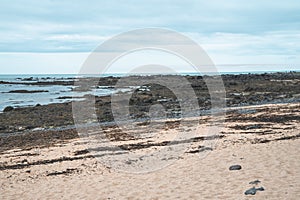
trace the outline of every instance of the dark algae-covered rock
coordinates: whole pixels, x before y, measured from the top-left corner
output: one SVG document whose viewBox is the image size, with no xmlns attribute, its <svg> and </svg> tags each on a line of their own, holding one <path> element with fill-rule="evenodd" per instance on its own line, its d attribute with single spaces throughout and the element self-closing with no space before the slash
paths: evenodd
<svg viewBox="0 0 300 200">
<path fill-rule="evenodd" d="M 49 92 L 48 90 L 12 90 L 7 93 L 36 93 Z"/>
<path fill-rule="evenodd" d="M 8 106 L 4 108 L 3 112 L 8 112 L 13 110 L 15 109 L 11 106 Z"/>
</svg>

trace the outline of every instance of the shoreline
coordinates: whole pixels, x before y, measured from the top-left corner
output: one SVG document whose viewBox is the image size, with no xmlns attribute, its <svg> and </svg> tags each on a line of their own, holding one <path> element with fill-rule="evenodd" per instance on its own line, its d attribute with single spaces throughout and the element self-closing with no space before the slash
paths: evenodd
<svg viewBox="0 0 300 200">
<path fill-rule="evenodd" d="M 266 104 L 293 103 L 300 102 L 300 73 L 289 73 L 261 74 L 231 75 L 226 75 L 222 76 L 226 93 L 226 107 L 235 107 Z M 69 102 L 57 103 L 52 103 L 44 105 L 38 104 L 33 106 L 23 107 L 11 107 L 9 106 L 4 109 L 5 112 L 0 113 L 0 133 L 10 133 L 41 128 L 50 128 L 74 125 L 72 111 L 72 101 L 69 101 L 67 97 L 61 94 L 59 98 Z M 128 105 L 135 119 L 143 119 L 147 110 L 151 105 L 160 104 L 164 106 L 170 118 L 176 118 L 178 110 L 180 109 L 177 98 L 169 89 L 155 85 L 150 85 L 140 88 L 135 88 L 131 99 L 132 105 Z M 111 95 L 101 96 L 87 94 L 81 97 L 73 97 L 73 101 L 84 99 L 88 101 L 95 101 L 96 114 L 99 122 L 110 122 L 114 120 L 111 112 Z M 197 98 L 199 107 L 199 112 L 203 114 L 206 110 L 210 110 L 211 105 L 209 92 L 202 77 L 194 76 L 185 76 L 191 85 Z M 114 86 L 119 78 L 107 77 L 99 80 L 100 87 L 111 87 L 111 90 L 115 90 Z M 139 76 L 129 80 L 133 83 L 139 82 Z M 120 92 L 120 95 L 128 93 L 126 92 Z M 89 91 L 90 87 L 84 90 Z M 169 76 L 166 76 L 167 81 Z M 171 83 L 176 85 L 177 83 Z"/>
</svg>

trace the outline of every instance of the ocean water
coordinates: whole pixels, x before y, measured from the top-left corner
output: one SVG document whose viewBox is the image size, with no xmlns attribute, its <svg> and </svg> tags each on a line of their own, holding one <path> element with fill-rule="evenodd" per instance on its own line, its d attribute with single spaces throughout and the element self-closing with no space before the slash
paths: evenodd
<svg viewBox="0 0 300 200">
<path fill-rule="evenodd" d="M 76 75 L 68 74 L 59 74 L 55 75 L 51 74 L 45 75 L 0 75 L 0 81 L 11 82 L 16 82 L 19 84 L 0 84 L 0 112 L 2 112 L 4 108 L 8 106 L 19 107 L 30 106 L 34 106 L 38 104 L 44 105 L 52 103 L 58 103 L 69 102 L 73 100 L 84 100 L 83 96 L 89 94 L 100 96 L 110 95 L 114 92 L 119 92 L 120 90 L 115 90 L 111 88 L 107 87 L 102 87 L 98 88 L 88 91 L 83 92 L 74 90 L 75 86 L 71 85 L 66 86 L 62 85 L 27 85 L 22 83 L 28 83 L 40 81 L 45 81 L 49 82 L 58 81 L 69 81 L 73 78 L 76 78 Z M 44 90 L 49 92 L 27 93 L 8 93 L 14 90 L 26 90 L 30 91 L 39 90 Z M 120 91 L 125 91 L 130 90 L 129 88 L 125 88 Z M 32 77 L 31 81 L 25 80 L 23 79 L 31 78 Z M 60 97 L 64 97 L 64 99 L 59 99 Z"/>
<path fill-rule="evenodd" d="M 26 83 L 41 81 L 46 81 L 50 82 L 57 81 L 71 81 L 69 80 L 78 77 L 74 74 L 45 74 L 41 75 L 35 74 L 18 75 L 14 74 L 15 75 L 0 75 L 0 81 L 13 82 L 17 82 L 20 84 L 0 84 L 0 112 L 2 112 L 4 108 L 8 106 L 19 107 L 30 106 L 34 106 L 38 104 L 44 105 L 52 103 L 58 103 L 69 102 L 73 100 L 83 100 L 83 96 L 89 94 L 100 96 L 109 95 L 115 92 L 132 90 L 130 88 L 126 88 L 118 90 L 113 89 L 108 87 L 103 87 L 97 88 L 87 92 L 74 91 L 75 86 L 71 85 L 67 86 L 61 85 L 26 85 L 21 83 L 27 82 Z M 13 90 L 46 90 L 50 92 L 28 93 L 7 93 Z M 266 73 L 266 71 L 260 71 L 258 72 L 223 72 L 220 74 L 242 74 L 255 73 L 259 74 L 262 73 Z M 125 74 L 106 74 L 100 76 L 116 76 L 121 77 Z M 200 74 L 186 73 L 182 73 L 182 75 L 198 75 Z M 32 77 L 31 81 L 25 80 L 24 79 Z M 68 97 L 70 98 L 59 99 L 59 97 Z"/>
</svg>

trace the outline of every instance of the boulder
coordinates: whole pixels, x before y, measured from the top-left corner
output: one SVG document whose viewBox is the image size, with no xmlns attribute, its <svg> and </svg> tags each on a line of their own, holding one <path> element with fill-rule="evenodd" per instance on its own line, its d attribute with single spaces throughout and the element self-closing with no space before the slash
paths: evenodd
<svg viewBox="0 0 300 200">
<path fill-rule="evenodd" d="M 9 112 L 15 109 L 11 106 L 8 106 L 4 108 L 3 111 L 4 112 Z"/>
</svg>

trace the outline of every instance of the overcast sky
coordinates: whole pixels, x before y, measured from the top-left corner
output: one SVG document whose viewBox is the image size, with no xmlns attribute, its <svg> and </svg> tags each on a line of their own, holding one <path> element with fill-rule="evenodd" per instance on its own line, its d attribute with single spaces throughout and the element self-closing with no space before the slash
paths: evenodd
<svg viewBox="0 0 300 200">
<path fill-rule="evenodd" d="M 150 0 L 146 1 L 136 0 L 117 1 L 107 0 L 84 1 L 80 0 L 23 0 L 12 0 L 10 1 L 1 1 L 0 6 L 0 73 L 77 73 L 88 54 L 104 41 L 117 34 L 137 28 L 154 27 L 168 28 L 184 34 L 197 42 L 208 54 L 221 71 L 240 71 L 277 70 L 300 70 L 300 1 L 296 0 L 275 1 L 267 0 L 204 0 L 186 1 L 178 0 Z"/>
</svg>

